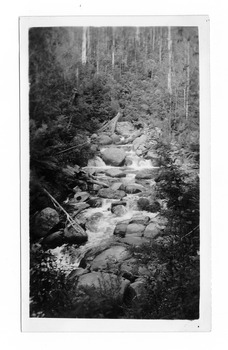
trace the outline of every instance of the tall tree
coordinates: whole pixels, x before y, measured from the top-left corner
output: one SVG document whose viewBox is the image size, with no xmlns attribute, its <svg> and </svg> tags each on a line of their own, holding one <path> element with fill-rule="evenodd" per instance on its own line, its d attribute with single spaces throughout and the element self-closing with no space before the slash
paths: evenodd
<svg viewBox="0 0 228 350">
<path fill-rule="evenodd" d="M 171 76 L 172 72 L 172 43 L 171 32 L 171 28 L 169 25 L 168 30 L 168 39 L 167 37 L 168 43 L 168 91 L 171 96 L 172 93 L 172 80 Z"/>
<path fill-rule="evenodd" d="M 83 27 L 82 42 L 82 64 L 86 64 L 87 60 L 87 52 L 86 48 L 87 44 L 87 27 Z"/>
</svg>

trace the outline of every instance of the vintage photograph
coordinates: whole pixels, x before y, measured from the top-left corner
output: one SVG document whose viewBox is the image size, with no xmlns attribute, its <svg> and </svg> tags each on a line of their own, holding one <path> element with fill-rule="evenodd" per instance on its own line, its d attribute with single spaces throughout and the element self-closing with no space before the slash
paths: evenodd
<svg viewBox="0 0 228 350">
<path fill-rule="evenodd" d="M 27 32 L 28 38 L 29 191 L 29 280 L 29 318 L 149 320 L 199 320 L 200 314 L 200 75 L 199 26 L 158 26 L 149 26 L 108 26 L 30 26 Z"/>
</svg>

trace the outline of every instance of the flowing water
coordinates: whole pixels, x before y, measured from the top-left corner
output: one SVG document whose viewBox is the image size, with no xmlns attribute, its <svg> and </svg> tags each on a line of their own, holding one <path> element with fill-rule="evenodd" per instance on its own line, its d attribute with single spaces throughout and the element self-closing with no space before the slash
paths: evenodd
<svg viewBox="0 0 228 350">
<path fill-rule="evenodd" d="M 128 220 L 136 216 L 146 215 L 152 218 L 157 214 L 144 211 L 139 211 L 137 207 L 138 194 L 126 194 L 126 196 L 122 199 L 127 203 L 122 216 L 117 216 L 111 212 L 111 206 L 113 202 L 119 201 L 119 199 L 102 199 L 102 206 L 97 208 L 90 208 L 86 209 L 80 214 L 83 218 L 85 222 L 89 222 L 89 219 L 92 219 L 92 224 L 87 224 L 86 231 L 88 235 L 88 241 L 79 247 L 73 246 L 64 246 L 49 250 L 51 253 L 56 256 L 57 260 L 56 260 L 58 267 L 69 272 L 78 267 L 80 261 L 89 250 L 102 244 L 109 240 L 113 235 L 117 222 Z M 146 160 L 138 156 L 132 148 L 132 145 L 127 144 L 121 146 L 125 151 L 130 162 L 130 166 L 115 167 L 104 164 L 106 163 L 97 155 L 93 160 L 89 160 L 88 166 L 83 169 L 94 169 L 98 175 L 98 178 L 109 183 L 121 182 L 125 185 L 130 185 L 135 183 L 135 176 L 139 170 L 155 168 L 152 165 L 150 160 Z M 119 169 L 126 173 L 126 177 L 120 178 L 111 178 L 105 175 L 105 171 L 112 168 Z M 104 147 L 101 151 L 105 149 Z"/>
</svg>

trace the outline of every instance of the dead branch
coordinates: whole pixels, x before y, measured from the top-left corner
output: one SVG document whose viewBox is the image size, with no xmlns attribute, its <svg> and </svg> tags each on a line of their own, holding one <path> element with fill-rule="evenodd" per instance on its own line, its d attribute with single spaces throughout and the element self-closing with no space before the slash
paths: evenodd
<svg viewBox="0 0 228 350">
<path fill-rule="evenodd" d="M 84 236 L 86 234 L 82 227 L 80 226 L 79 221 L 75 218 L 74 220 L 67 212 L 58 202 L 44 187 L 43 190 L 46 194 L 47 194 L 54 204 L 56 206 L 66 215 L 67 220 L 70 224 L 70 226 L 74 227 L 74 228 L 76 231 L 77 232 Z"/>
</svg>

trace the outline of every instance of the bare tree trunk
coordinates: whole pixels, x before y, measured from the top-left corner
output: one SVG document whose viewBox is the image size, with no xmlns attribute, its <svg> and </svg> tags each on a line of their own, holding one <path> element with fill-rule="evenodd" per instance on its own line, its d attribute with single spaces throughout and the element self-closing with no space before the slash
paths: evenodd
<svg viewBox="0 0 228 350">
<path fill-rule="evenodd" d="M 171 96 L 172 94 L 172 84 L 171 77 L 172 61 L 172 46 L 171 31 L 171 27 L 168 27 L 168 91 Z"/>
<path fill-rule="evenodd" d="M 97 36 L 97 64 L 96 66 L 97 70 L 97 74 L 99 74 L 99 56 L 100 52 L 99 54 L 100 48 L 100 43 L 99 39 L 100 31 L 98 27 Z"/>
<path fill-rule="evenodd" d="M 86 64 L 87 58 L 86 46 L 87 42 L 86 35 L 87 37 L 87 27 L 83 27 L 82 43 L 82 64 Z"/>
<path fill-rule="evenodd" d="M 112 31 L 112 68 L 114 71 L 115 63 L 115 29 L 113 26 Z"/>
<path fill-rule="evenodd" d="M 189 112 L 189 93 L 190 77 L 190 41 L 188 41 L 187 44 L 187 75 L 186 92 L 186 101 L 185 110 L 186 120 L 188 120 Z"/>
<path fill-rule="evenodd" d="M 162 58 L 162 43 L 163 39 L 162 41 L 163 37 L 163 32 L 162 27 L 160 27 L 160 31 L 159 46 L 159 62 L 161 66 Z"/>
</svg>

